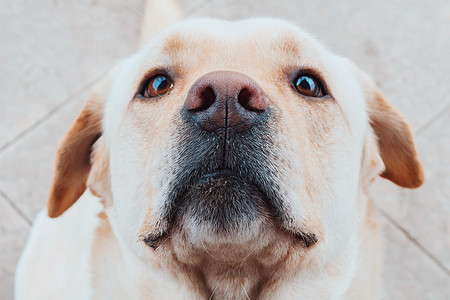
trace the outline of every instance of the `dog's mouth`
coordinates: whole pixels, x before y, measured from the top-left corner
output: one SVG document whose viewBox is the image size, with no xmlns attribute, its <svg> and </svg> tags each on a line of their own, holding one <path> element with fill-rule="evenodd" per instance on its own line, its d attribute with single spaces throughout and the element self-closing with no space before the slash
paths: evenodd
<svg viewBox="0 0 450 300">
<path fill-rule="evenodd" d="M 235 237 L 253 234 L 252 239 L 269 227 L 281 230 L 308 247 L 317 242 L 317 237 L 303 228 L 296 228 L 292 226 L 294 218 L 290 213 L 289 204 L 284 199 L 281 191 L 282 181 L 279 176 L 281 168 L 277 163 L 276 153 L 272 139 L 271 127 L 268 121 L 262 126 L 256 126 L 245 132 L 228 132 L 224 135 L 220 132 L 206 132 L 198 129 L 189 120 L 180 124 L 181 129 L 177 138 L 180 147 L 170 159 L 177 162 L 177 167 L 163 206 L 157 233 L 146 235 L 144 242 L 156 250 L 161 241 L 175 231 L 179 230 L 184 231 L 186 235 L 207 235 L 211 237 L 221 237 L 230 242 Z"/>
<path fill-rule="evenodd" d="M 193 184 L 179 185 L 178 192 L 166 216 L 168 226 L 166 230 L 157 235 L 151 234 L 145 237 L 144 242 L 152 248 L 157 249 L 161 240 L 165 239 L 172 231 L 181 229 L 193 233 L 202 232 L 212 236 L 232 239 L 237 236 L 242 236 L 244 231 L 251 232 L 253 239 L 256 232 L 262 232 L 266 226 L 274 227 L 287 233 L 308 248 L 317 242 L 316 234 L 306 232 L 301 229 L 297 230 L 287 229 L 284 225 L 289 215 L 281 204 L 279 198 L 273 198 L 277 191 L 266 192 L 264 187 L 234 171 L 227 169 L 220 169 L 198 177 Z"/>
</svg>

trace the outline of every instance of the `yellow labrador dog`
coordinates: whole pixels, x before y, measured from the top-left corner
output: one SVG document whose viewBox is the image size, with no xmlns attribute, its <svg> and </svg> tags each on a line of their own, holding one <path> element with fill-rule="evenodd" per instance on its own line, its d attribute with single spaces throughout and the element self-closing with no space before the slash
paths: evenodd
<svg viewBox="0 0 450 300">
<path fill-rule="evenodd" d="M 186 21 L 171 27 L 153 39 L 136 54 L 121 62 L 91 96 L 59 148 L 55 175 L 47 212 L 40 212 L 18 267 L 16 282 L 16 299 L 378 299 L 380 288 L 380 236 L 374 203 L 367 195 L 367 187 L 379 175 L 403 187 L 414 188 L 423 184 L 423 174 L 409 125 L 403 116 L 389 104 L 367 75 L 348 60 L 332 53 L 303 31 L 287 22 L 269 19 L 257 19 L 235 22 L 208 19 Z"/>
</svg>

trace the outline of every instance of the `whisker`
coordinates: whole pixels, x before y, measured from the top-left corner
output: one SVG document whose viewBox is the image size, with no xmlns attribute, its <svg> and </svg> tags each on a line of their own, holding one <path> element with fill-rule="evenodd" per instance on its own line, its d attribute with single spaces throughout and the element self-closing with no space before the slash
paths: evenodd
<svg viewBox="0 0 450 300">
<path fill-rule="evenodd" d="M 211 300 L 212 299 L 215 292 L 219 285 L 218 283 L 215 288 L 213 290 L 209 298 L 209 300 Z"/>
<path fill-rule="evenodd" d="M 245 294 L 247 299 L 250 300 L 250 298 L 248 294 L 245 289 L 244 285 L 241 283 L 243 282 L 240 283 L 243 290 Z"/>
<path fill-rule="evenodd" d="M 225 262 L 220 259 L 215 257 L 208 251 L 204 245 L 203 241 L 201 239 L 201 244 L 203 248 L 209 256 L 210 256 L 214 259 L 220 262 Z"/>
</svg>

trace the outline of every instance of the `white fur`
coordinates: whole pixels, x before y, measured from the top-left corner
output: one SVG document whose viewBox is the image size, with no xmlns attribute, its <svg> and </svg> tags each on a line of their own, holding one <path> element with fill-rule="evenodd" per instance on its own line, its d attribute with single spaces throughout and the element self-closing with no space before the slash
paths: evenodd
<svg viewBox="0 0 450 300">
<path fill-rule="evenodd" d="M 140 121 L 129 117 L 134 104 L 130 104 L 139 81 L 150 67 L 170 64 L 170 60 L 159 45 L 173 32 L 193 41 L 204 36 L 216 37 L 217 59 L 212 57 L 207 65 L 199 65 L 199 69 L 192 69 L 187 85 L 206 72 L 222 69 L 233 70 L 249 74 L 264 86 L 270 86 L 270 77 L 265 77 L 256 68 L 258 60 L 275 67 L 281 58 L 271 57 L 263 46 L 257 49 L 250 60 L 236 56 L 236 46 L 256 36 L 255 44 L 268 45 L 270 40 L 286 31 L 294 33 L 303 44 L 302 56 L 297 58 L 298 65 L 325 69 L 328 84 L 336 100 L 339 110 L 332 114 L 330 133 L 323 132 L 311 137 L 311 144 L 306 148 L 304 141 L 291 138 L 299 131 L 306 134 L 306 128 L 294 128 L 297 123 L 288 119 L 281 119 L 284 135 L 279 136 L 280 143 L 279 156 L 287 159 L 291 166 L 279 168 L 279 176 L 284 179 L 283 193 L 295 218 L 293 226 L 309 226 L 308 218 L 319 218 L 324 229 L 319 243 L 307 253 L 301 267 L 290 275 L 278 286 L 262 297 L 269 299 L 338 299 L 346 298 L 363 299 L 377 298 L 377 286 L 371 287 L 354 279 L 378 270 L 378 229 L 369 227 L 365 224 L 368 200 L 361 186 L 362 162 L 364 145 L 374 140 L 368 121 L 363 90 L 346 60 L 331 53 L 319 44 L 309 35 L 285 22 L 263 19 L 232 23 L 215 20 L 190 21 L 167 30 L 136 54 L 121 62 L 114 72 L 105 107 L 103 141 L 108 149 L 112 199 L 105 199 L 106 206 L 102 207 L 97 198 L 86 192 L 67 213 L 55 220 L 48 218 L 43 211 L 38 216 L 18 267 L 16 279 L 16 299 L 190 299 L 200 297 L 185 285 L 182 278 L 164 268 L 150 248 L 143 244 L 138 237 L 149 211 L 154 219 L 159 216 L 172 175 L 167 172 L 171 165 L 167 155 L 175 145 L 170 135 L 163 136 L 157 129 L 162 125 L 167 130 L 176 130 L 175 124 L 163 125 L 170 116 L 150 114 L 138 116 L 152 125 L 147 128 L 131 129 L 131 123 Z M 194 226 L 187 230 L 194 242 L 212 244 L 220 241 Z M 300 117 L 312 128 L 322 128 L 321 119 L 304 112 Z M 244 297 L 249 285 L 234 291 L 234 297 Z M 333 142 L 324 148 L 321 138 L 329 133 Z M 306 183 L 316 192 L 310 200 L 304 191 Z M 181 105 L 184 99 L 180 98 L 171 103 L 162 103 L 165 112 L 175 102 Z M 363 176 L 374 177 L 382 170 L 379 166 Z M 266 92 L 269 97 L 276 95 L 276 87 L 269 87 Z M 272 97 L 274 104 L 282 107 L 283 99 Z M 258 236 L 259 228 L 247 236 Z M 98 217 L 101 211 L 106 213 L 106 218 Z M 373 251 L 375 259 L 366 259 Z M 309 180 L 301 174 L 311 175 Z M 317 166 L 318 161 L 326 167 Z"/>
</svg>

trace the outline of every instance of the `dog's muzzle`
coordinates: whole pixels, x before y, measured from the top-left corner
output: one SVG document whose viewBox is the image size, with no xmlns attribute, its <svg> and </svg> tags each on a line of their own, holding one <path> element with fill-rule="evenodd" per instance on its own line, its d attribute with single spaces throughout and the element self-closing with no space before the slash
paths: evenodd
<svg viewBox="0 0 450 300">
<path fill-rule="evenodd" d="M 165 229 L 162 235 L 149 235 L 145 242 L 156 249 L 159 239 L 175 228 L 183 227 L 182 221 L 189 217 L 193 225 L 207 226 L 209 233 L 217 235 L 235 233 L 264 220 L 272 220 L 282 226 L 293 219 L 280 191 L 281 181 L 280 175 L 282 167 L 278 164 L 278 154 L 274 139 L 276 132 L 276 117 L 261 87 L 252 79 L 244 74 L 228 71 L 216 71 L 205 75 L 198 79 L 189 90 L 184 106 L 180 111 L 181 121 L 177 120 L 180 130 L 176 137 L 177 150 L 170 154 L 170 160 L 176 162 L 174 179 L 171 183 L 163 211 L 162 224 Z M 305 244 L 310 245 L 314 238 L 309 237 Z M 303 239 L 303 232 L 292 233 Z"/>
</svg>

